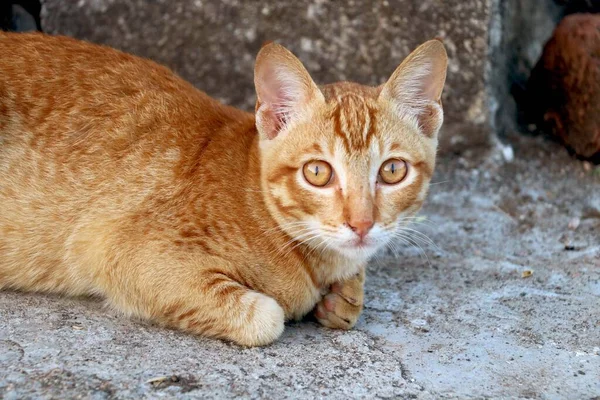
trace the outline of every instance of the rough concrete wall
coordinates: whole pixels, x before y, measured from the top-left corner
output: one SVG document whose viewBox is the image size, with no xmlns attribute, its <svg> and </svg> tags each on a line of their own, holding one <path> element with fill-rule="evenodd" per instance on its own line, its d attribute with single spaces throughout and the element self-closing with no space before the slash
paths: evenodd
<svg viewBox="0 0 600 400">
<path fill-rule="evenodd" d="M 254 105 L 253 71 L 254 58 L 263 41 L 274 40 L 288 47 L 303 61 L 318 83 L 347 80 L 374 85 L 384 82 L 405 56 L 420 43 L 435 36 L 444 38 L 451 59 L 447 88 L 444 95 L 446 122 L 442 136 L 442 149 L 461 148 L 466 144 L 486 143 L 490 133 L 484 77 L 488 51 L 488 32 L 491 0 L 394 0 L 372 1 L 276 0 L 257 2 L 234 0 L 43 0 L 42 27 L 45 32 L 68 35 L 108 45 L 164 63 L 198 87 L 225 102 L 250 110 Z"/>
</svg>

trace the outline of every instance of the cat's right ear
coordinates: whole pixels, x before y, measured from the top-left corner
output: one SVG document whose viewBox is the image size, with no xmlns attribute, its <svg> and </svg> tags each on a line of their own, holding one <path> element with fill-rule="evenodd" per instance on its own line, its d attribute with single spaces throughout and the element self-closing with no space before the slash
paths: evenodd
<svg viewBox="0 0 600 400">
<path fill-rule="evenodd" d="M 294 120 L 301 117 L 314 102 L 324 102 L 324 97 L 300 61 L 292 53 L 282 46 L 271 42 L 263 46 L 259 52 L 256 59 L 254 79 L 257 96 L 255 113 L 256 117 L 256 127 L 262 139 L 273 139 Z"/>
<path fill-rule="evenodd" d="M 442 42 L 436 39 L 428 41 L 420 46 L 409 55 L 394 72 L 382 89 L 380 96 L 381 100 L 391 103 L 397 114 L 403 118 L 413 119 L 418 125 L 422 133 L 430 137 L 436 136 L 443 122 L 443 113 L 441 97 L 445 82 L 448 62 L 447 54 Z"/>
</svg>

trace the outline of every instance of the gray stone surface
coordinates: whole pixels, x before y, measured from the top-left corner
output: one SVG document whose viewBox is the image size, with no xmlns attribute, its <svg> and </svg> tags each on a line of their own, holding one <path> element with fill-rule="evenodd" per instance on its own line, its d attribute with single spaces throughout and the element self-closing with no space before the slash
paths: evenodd
<svg viewBox="0 0 600 400">
<path fill-rule="evenodd" d="M 251 110 L 254 106 L 253 71 L 254 58 L 262 43 L 268 40 L 278 41 L 299 56 L 319 84 L 345 79 L 373 85 L 383 83 L 407 54 L 419 44 L 434 37 L 443 37 L 450 56 L 448 84 L 444 94 L 444 104 L 447 112 L 442 138 L 444 150 L 462 150 L 465 144 L 474 145 L 488 142 L 490 135 L 485 79 L 488 57 L 488 30 L 492 0 L 400 0 L 368 1 L 282 0 L 257 2 L 234 0 L 42 0 L 42 27 L 46 32 L 67 35 L 112 46 L 163 63 L 203 90 L 227 103 Z"/>
<path fill-rule="evenodd" d="M 424 253 L 415 247 L 401 246 L 395 254 L 382 255 L 369 266 L 365 310 L 355 330 L 347 332 L 327 330 L 310 321 L 290 324 L 279 342 L 264 348 L 244 349 L 219 341 L 197 338 L 131 321 L 104 309 L 97 300 L 70 299 L 0 291 L 0 399 L 57 398 L 123 399 L 128 398 L 265 398 L 269 399 L 358 398 L 495 398 L 590 399 L 600 396 L 600 219 L 594 211 L 600 200 L 600 169 L 572 160 L 558 144 L 516 137 L 514 163 L 488 163 L 488 168 L 477 167 L 473 158 L 441 158 L 424 214 L 426 220 L 414 227 L 427 234 L 437 246 L 419 241 Z M 147 383 L 151 379 L 176 375 L 177 382 Z"/>
</svg>

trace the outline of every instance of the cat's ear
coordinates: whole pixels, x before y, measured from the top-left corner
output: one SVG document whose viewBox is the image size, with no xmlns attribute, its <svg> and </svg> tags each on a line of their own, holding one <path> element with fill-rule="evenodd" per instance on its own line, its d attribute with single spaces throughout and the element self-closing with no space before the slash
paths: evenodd
<svg viewBox="0 0 600 400">
<path fill-rule="evenodd" d="M 409 55 L 394 72 L 390 78 L 384 85 L 380 94 L 380 100 L 390 102 L 397 113 L 403 118 L 415 119 L 422 133 L 430 137 L 436 136 L 443 122 L 443 112 L 441 100 L 442 91 L 445 83 L 448 60 L 446 51 L 441 41 L 436 39 L 428 41 L 420 46 Z"/>
<path fill-rule="evenodd" d="M 254 81 L 257 95 L 256 110 L 256 125 L 261 138 L 273 139 L 290 123 L 303 115 L 314 102 L 324 102 L 324 97 L 300 61 L 292 53 L 282 46 L 275 43 L 268 43 L 262 47 L 257 56 L 255 67 Z"/>
</svg>

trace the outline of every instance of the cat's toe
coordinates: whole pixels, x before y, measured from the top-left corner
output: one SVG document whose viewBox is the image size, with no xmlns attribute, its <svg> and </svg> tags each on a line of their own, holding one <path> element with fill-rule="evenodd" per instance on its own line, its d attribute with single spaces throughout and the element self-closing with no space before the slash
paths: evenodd
<svg viewBox="0 0 600 400">
<path fill-rule="evenodd" d="M 337 293 L 328 293 L 317 306 L 315 310 L 315 316 L 322 325 L 334 329 L 342 329 L 346 330 L 350 329 L 355 325 L 362 310 L 362 305 L 356 305 L 349 302 Z"/>
</svg>

